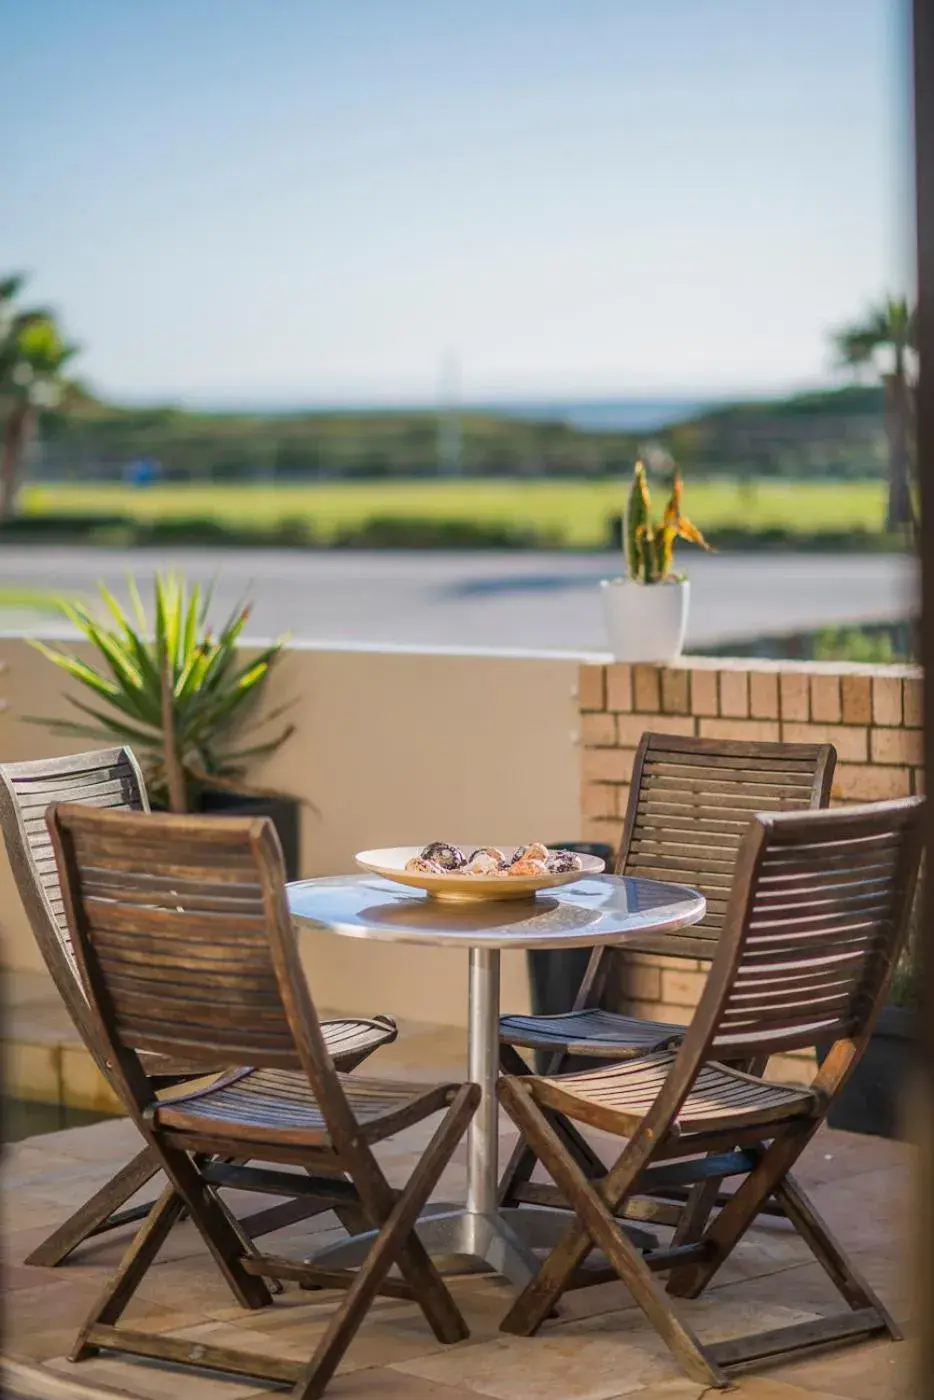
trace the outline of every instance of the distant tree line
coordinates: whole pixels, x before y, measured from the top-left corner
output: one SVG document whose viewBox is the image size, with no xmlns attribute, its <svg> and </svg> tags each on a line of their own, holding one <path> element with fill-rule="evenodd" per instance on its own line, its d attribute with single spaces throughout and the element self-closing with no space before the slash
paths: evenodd
<svg viewBox="0 0 934 1400">
<path fill-rule="evenodd" d="M 47 414 L 35 474 L 49 478 L 122 479 L 140 459 L 158 464 L 160 479 L 171 481 L 228 481 L 266 479 L 288 482 L 334 478 L 368 480 L 438 475 L 440 422 L 434 413 L 325 413 L 283 416 L 192 413 L 170 408 L 123 410 L 86 399 L 66 411 Z M 886 445 L 881 392 L 875 388 L 857 388 L 776 404 L 747 404 L 717 411 L 660 431 L 652 436 L 691 473 L 783 477 L 817 476 L 847 478 L 881 477 L 886 471 Z M 459 470 L 465 475 L 485 477 L 553 477 L 596 478 L 626 474 L 645 443 L 645 434 L 584 431 L 560 422 L 538 422 L 466 411 L 460 417 Z"/>
</svg>

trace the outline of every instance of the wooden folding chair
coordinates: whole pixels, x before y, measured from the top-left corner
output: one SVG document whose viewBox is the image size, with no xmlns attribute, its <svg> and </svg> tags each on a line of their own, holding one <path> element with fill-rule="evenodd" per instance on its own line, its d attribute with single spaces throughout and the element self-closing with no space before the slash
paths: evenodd
<svg viewBox="0 0 934 1400">
<path fill-rule="evenodd" d="M 98 1039 L 112 1064 L 112 1081 L 170 1182 L 81 1331 L 71 1356 L 75 1361 L 104 1348 L 271 1380 L 294 1382 L 293 1396 L 306 1400 L 320 1396 L 378 1291 L 415 1298 L 440 1341 L 453 1342 L 468 1336 L 466 1323 L 412 1228 L 476 1108 L 481 1090 L 471 1083 L 410 1084 L 343 1075 L 334 1068 L 303 973 L 286 897 L 281 849 L 269 820 L 216 819 L 104 812 L 68 804 L 52 808 L 47 819 L 61 877 L 67 919 Z M 187 1210 L 237 1301 L 255 1309 L 272 1302 L 265 1279 L 295 1279 L 313 1285 L 346 1288 L 346 1296 L 307 1366 L 116 1326 L 183 1207 Z M 324 1269 L 260 1253 L 247 1245 L 217 1193 L 225 1185 L 350 1207 L 379 1232 L 364 1267 L 356 1272 Z M 159 1101 L 142 1053 L 193 1054 L 255 1068 L 232 1070 L 208 1088 Z M 401 1193 L 391 1188 L 372 1150 L 374 1144 L 440 1111 L 443 1119 Z M 216 1158 L 298 1165 L 310 1175 L 222 1162 Z M 397 1264 L 403 1280 L 386 1277 Z"/>
<path fill-rule="evenodd" d="M 843 1252 L 791 1171 L 862 1055 L 906 935 L 922 846 L 921 798 L 866 807 L 754 818 L 743 841 L 718 951 L 694 1019 L 678 1051 L 658 1051 L 608 1067 L 556 1077 L 505 1077 L 500 1082 L 501 1101 L 546 1167 L 576 1218 L 501 1324 L 504 1330 L 524 1335 L 536 1332 L 593 1248 L 599 1248 L 692 1380 L 723 1387 L 729 1368 L 819 1345 L 878 1333 L 901 1334 L 882 1304 Z M 849 1305 L 843 1314 L 705 1347 L 677 1315 L 654 1275 L 669 1270 L 668 1294 L 694 1298 L 708 1285 L 773 1195 Z M 695 1241 L 639 1255 L 616 1220 L 632 1196 L 728 1177 L 740 1178 L 737 1188 Z M 721 1062 L 756 1058 L 812 1045 L 817 1040 L 833 1041 L 833 1049 L 809 1088 L 785 1087 L 733 1069 Z M 617 1162 L 599 1181 L 587 1178 L 558 1128 L 570 1119 L 629 1139 Z"/>
<path fill-rule="evenodd" d="M 130 748 L 116 748 L 47 760 L 0 765 L 0 821 L 14 877 L 40 952 L 80 1036 L 107 1081 L 112 1083 L 107 1054 L 98 1043 L 66 925 L 62 892 L 45 819 L 46 808 L 56 801 L 73 801 L 95 807 L 133 811 L 149 811 L 145 780 Z M 85 1240 L 146 1217 L 153 1202 L 120 1210 L 160 1170 L 156 1156 L 147 1146 L 35 1249 L 25 1261 L 31 1265 L 58 1266 Z M 393 1042 L 398 1032 L 390 1016 L 369 1018 L 346 1018 L 321 1024 L 328 1048 L 340 1070 L 351 1071 L 379 1046 Z M 228 1066 L 227 1060 L 213 1065 L 188 1052 L 181 1055 L 147 1057 L 147 1068 L 153 1083 L 160 1089 L 170 1088 Z M 241 1223 L 251 1236 L 277 1229 L 301 1216 L 301 1207 L 294 1204 L 255 1214 Z"/>
<path fill-rule="evenodd" d="M 644 734 L 634 760 L 629 801 L 616 874 L 677 881 L 699 890 L 708 901 L 704 920 L 675 934 L 649 935 L 627 940 L 624 948 L 595 948 L 571 1012 L 548 1016 L 506 1015 L 500 1022 L 500 1057 L 502 1072 L 514 1075 L 530 1072 L 518 1049 L 551 1053 L 546 1072 L 552 1075 L 580 1066 L 580 1057 L 614 1062 L 673 1045 L 684 1034 L 684 1025 L 634 1017 L 619 1009 L 627 997 L 627 962 L 633 952 L 686 958 L 692 966 L 706 968 L 716 953 L 741 843 L 751 814 L 758 811 L 800 811 L 828 806 L 836 758 L 834 746 L 706 739 L 651 733 Z M 500 1205 L 543 1204 L 541 1187 L 531 1181 L 536 1156 L 520 1137 L 500 1180 Z M 684 1241 L 703 1228 L 711 1193 L 699 1191 L 692 1195 L 686 1210 L 676 1203 L 654 1209 L 653 1218 L 664 1223 L 677 1223 Z M 567 1123 L 568 1143 L 588 1174 L 602 1174 L 603 1164 L 588 1142 Z M 674 1201 L 689 1198 L 686 1191 L 672 1190 Z"/>
</svg>

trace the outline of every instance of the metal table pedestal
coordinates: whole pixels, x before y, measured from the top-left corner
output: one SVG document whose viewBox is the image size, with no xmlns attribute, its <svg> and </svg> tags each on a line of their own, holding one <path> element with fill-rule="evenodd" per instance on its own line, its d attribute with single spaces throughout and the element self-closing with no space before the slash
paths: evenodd
<svg viewBox="0 0 934 1400">
<path fill-rule="evenodd" d="M 465 1206 L 447 1203 L 430 1206 L 417 1224 L 418 1234 L 432 1258 L 449 1261 L 453 1269 L 492 1271 L 507 1278 L 516 1288 L 524 1288 L 540 1266 L 533 1250 L 549 1250 L 568 1227 L 572 1218 L 563 1212 L 533 1205 L 503 1209 L 498 1206 L 498 1104 L 497 1100 L 500 950 L 473 948 L 469 951 L 468 1078 L 481 1086 L 482 1096 L 467 1135 L 467 1189 Z M 364 1262 L 376 1232 L 367 1232 L 336 1243 L 315 1254 L 312 1262 L 328 1267 L 356 1268 Z M 652 1235 L 626 1227 L 632 1238 L 649 1249 L 655 1242 Z"/>
</svg>

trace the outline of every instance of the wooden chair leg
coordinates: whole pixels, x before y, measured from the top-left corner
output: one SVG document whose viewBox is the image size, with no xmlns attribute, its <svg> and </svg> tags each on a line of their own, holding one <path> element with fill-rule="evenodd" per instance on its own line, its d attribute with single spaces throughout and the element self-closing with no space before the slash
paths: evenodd
<svg viewBox="0 0 934 1400">
<path fill-rule="evenodd" d="M 410 1286 L 438 1340 L 448 1343 L 464 1339 L 469 1333 L 464 1319 L 416 1232 L 411 1230 L 404 1239 L 396 1262 Z M 474 1084 L 465 1084 L 460 1089 L 416 1168 L 417 1180 L 414 1188 L 411 1183 L 406 1191 L 419 1189 L 417 1184 L 430 1172 L 432 1181 L 424 1195 L 424 1201 L 450 1158 L 474 1112 L 479 1099 L 479 1089 Z M 367 1162 L 358 1164 L 363 1169 L 354 1173 L 354 1181 L 363 1207 L 374 1221 L 387 1221 L 395 1208 L 400 1208 L 403 1197 L 390 1186 L 372 1154 L 367 1152 Z"/>
<path fill-rule="evenodd" d="M 902 1340 L 903 1333 L 876 1293 L 856 1268 L 792 1174 L 788 1173 L 776 1193 L 785 1210 L 786 1215 L 801 1236 L 808 1244 L 816 1258 L 846 1301 L 853 1310 L 874 1309 L 878 1312 L 890 1337 L 894 1340 Z"/>
<path fill-rule="evenodd" d="M 498 1200 L 501 1207 L 511 1207 L 519 1204 L 515 1196 L 516 1187 L 526 1184 L 531 1178 L 535 1165 L 535 1156 L 521 1134 L 501 1175 L 498 1190 Z M 501 1043 L 499 1050 L 499 1068 L 501 1073 L 515 1077 L 523 1077 L 533 1073 L 526 1062 L 513 1046 Z"/>
<path fill-rule="evenodd" d="M 118 1209 L 158 1173 L 160 1165 L 153 1150 L 147 1147 L 140 1152 L 29 1255 L 24 1262 L 34 1266 L 57 1267 L 85 1240 L 125 1224 L 145 1219 L 153 1207 L 153 1201 L 120 1213 Z"/>
<path fill-rule="evenodd" d="M 116 1271 L 96 1301 L 75 1342 L 70 1357 L 74 1363 L 95 1353 L 97 1347 L 92 1339 L 98 1328 L 113 1328 L 125 1309 L 183 1210 L 183 1202 L 173 1187 L 168 1185 L 153 1207 L 142 1229 L 138 1231 Z"/>
<path fill-rule="evenodd" d="M 723 1199 L 721 1191 L 722 1179 L 709 1179 L 692 1187 L 688 1194 L 681 1220 L 672 1238 L 672 1246 L 678 1247 L 698 1242 L 702 1237 L 712 1212 Z M 766 1072 L 769 1056 L 764 1055 L 754 1058 L 728 1062 L 740 1072 L 762 1078 Z"/>
<path fill-rule="evenodd" d="M 510 1115 L 515 1114 L 530 1143 L 566 1197 L 576 1219 L 501 1322 L 501 1330 L 521 1335 L 532 1335 L 550 1313 L 579 1266 L 594 1247 L 600 1249 L 689 1377 L 706 1386 L 724 1387 L 729 1383 L 723 1371 L 712 1362 L 691 1330 L 676 1316 L 664 1291 L 616 1221 L 592 1181 L 585 1176 L 546 1117 L 528 1094 L 506 1091 Z"/>
<path fill-rule="evenodd" d="M 674 1296 L 696 1298 L 706 1287 L 751 1225 L 769 1197 L 777 1192 L 782 1179 L 795 1163 L 820 1124 L 811 1122 L 796 1132 L 789 1131 L 762 1150 L 758 1164 L 749 1174 L 704 1233 L 703 1239 L 707 1249 L 707 1257 L 701 1262 L 690 1263 L 673 1269 L 668 1281 L 668 1292 Z"/>
<path fill-rule="evenodd" d="M 519 1188 L 530 1181 L 537 1161 L 536 1155 L 521 1134 L 501 1176 L 498 1191 L 499 1205 L 504 1208 L 522 1205 L 516 1194 Z M 553 1126 L 587 1176 L 598 1177 L 604 1175 L 606 1168 L 599 1156 L 583 1136 L 570 1121 L 555 1115 L 551 1121 Z M 533 1073 L 512 1046 L 502 1045 L 500 1049 L 500 1068 L 503 1074 L 513 1077 L 524 1077 Z M 549 1073 L 559 1073 L 564 1056 L 556 1056 L 549 1069 Z"/>
<path fill-rule="evenodd" d="M 181 1214 L 188 1214 L 204 1239 L 237 1299 L 245 1307 L 261 1307 L 271 1302 L 271 1293 L 262 1278 L 248 1273 L 242 1267 L 241 1258 L 249 1249 L 214 1190 L 201 1179 L 199 1168 L 200 1158 L 189 1159 L 186 1153 L 164 1147 L 155 1155 L 170 1181 L 131 1244 L 115 1274 L 94 1306 L 76 1341 L 71 1357 L 73 1361 L 81 1360 L 102 1345 L 113 1345 L 119 1349 L 120 1336 L 116 1324 Z"/>
<path fill-rule="evenodd" d="M 240 1242 L 243 1256 L 257 1258 L 261 1257 L 261 1253 L 254 1244 L 252 1236 L 245 1227 L 245 1223 L 236 1217 L 227 1205 L 218 1189 L 213 1186 L 209 1186 L 205 1189 L 210 1192 L 211 1198 L 219 1210 L 224 1213 L 230 1227 L 237 1236 Z M 277 1279 L 269 1279 L 266 1284 L 271 1294 L 276 1295 L 281 1294 L 284 1290 L 284 1284 Z"/>
<path fill-rule="evenodd" d="M 366 1259 L 330 1323 L 302 1377 L 292 1393 L 294 1400 L 319 1400 L 358 1329 L 390 1268 L 398 1262 L 412 1287 L 414 1295 L 439 1341 L 457 1342 L 470 1335 L 460 1311 L 414 1233 L 415 1223 L 460 1139 L 476 1106 L 478 1096 L 474 1085 L 465 1085 L 459 1092 L 411 1176 L 406 1187 L 387 1212 L 373 1203 L 383 1224 Z M 356 1185 L 374 1199 L 383 1192 L 373 1192 L 373 1179 Z M 417 1256 L 423 1255 L 429 1270 L 423 1270 Z"/>
<path fill-rule="evenodd" d="M 249 1274 L 242 1266 L 244 1246 L 239 1230 L 233 1227 L 226 1209 L 220 1205 L 212 1188 L 202 1179 L 198 1158 L 191 1159 L 186 1153 L 162 1142 L 158 1148 L 163 1170 L 181 1198 L 190 1217 L 201 1235 L 237 1301 L 246 1308 L 255 1309 L 268 1306 L 272 1300 L 268 1287 L 261 1277 Z"/>
<path fill-rule="evenodd" d="M 674 1231 L 671 1242 L 672 1247 L 679 1247 L 698 1242 L 702 1237 L 707 1224 L 719 1198 L 722 1178 L 711 1178 L 692 1187 L 684 1204 L 679 1222 Z"/>
</svg>

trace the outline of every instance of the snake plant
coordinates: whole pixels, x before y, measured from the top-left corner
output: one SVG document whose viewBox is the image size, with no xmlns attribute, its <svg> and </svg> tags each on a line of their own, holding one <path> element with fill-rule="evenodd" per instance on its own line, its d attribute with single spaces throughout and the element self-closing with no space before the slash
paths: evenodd
<svg viewBox="0 0 934 1400">
<path fill-rule="evenodd" d="M 707 551 L 711 549 L 701 533 L 681 511 L 683 484 L 679 471 L 674 471 L 671 494 L 660 523 L 653 521 L 648 483 L 644 463 L 636 461 L 626 512 L 626 552 L 627 568 L 630 579 L 647 585 L 677 580 L 672 568 L 675 539 L 679 538 L 691 541 Z"/>
<path fill-rule="evenodd" d="M 58 598 L 57 608 L 96 652 L 96 665 L 69 651 L 34 639 L 30 644 L 84 688 L 87 699 L 69 693 L 66 698 L 84 719 L 35 718 L 31 720 L 64 735 L 131 744 L 143 767 L 154 798 L 175 811 L 190 811 L 202 786 L 234 788 L 250 761 L 275 751 L 293 733 L 294 725 L 284 725 L 262 742 L 240 747 L 245 733 L 278 721 L 287 705 L 259 717 L 256 710 L 271 671 L 282 653 L 283 639 L 266 646 L 257 653 L 243 655 L 237 650 L 250 614 L 250 606 L 238 606 L 216 633 L 207 622 L 212 592 L 172 572 L 156 575 L 151 624 L 134 581 L 129 579 L 130 611 L 126 611 L 104 584 L 97 585 L 108 618 L 103 622 L 81 602 Z"/>
</svg>

